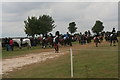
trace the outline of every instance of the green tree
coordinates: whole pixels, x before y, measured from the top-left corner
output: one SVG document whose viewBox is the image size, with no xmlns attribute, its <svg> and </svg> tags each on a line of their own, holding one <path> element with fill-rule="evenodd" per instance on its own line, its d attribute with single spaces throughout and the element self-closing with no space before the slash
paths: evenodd
<svg viewBox="0 0 120 80">
<path fill-rule="evenodd" d="M 35 17 L 30 17 L 32 18 L 28 17 L 28 18 L 25 22 L 24 20 L 25 26 L 25 33 L 30 36 L 34 37 L 35 34 L 41 35 L 39 34 L 45 34 L 51 31 L 55 28 L 54 20 L 52 19 L 53 18 L 48 15 L 41 15 L 43 16 L 39 16 L 39 18 Z"/>
<path fill-rule="evenodd" d="M 25 22 L 24 20 L 25 26 L 25 33 L 29 36 L 33 36 L 33 38 L 36 33 L 37 27 L 39 25 L 35 24 L 37 23 L 37 18 L 35 17 L 30 17 L 32 18 L 28 17 L 28 18 Z"/>
<path fill-rule="evenodd" d="M 92 29 L 92 32 L 98 34 L 103 31 L 104 27 L 103 24 L 104 23 L 98 20 L 97 22 L 96 20 L 96 22 Z"/>
<path fill-rule="evenodd" d="M 75 22 L 71 22 L 70 24 L 69 22 L 69 26 L 68 29 L 71 34 L 77 31 L 77 27 L 74 26 L 76 26 Z"/>
<path fill-rule="evenodd" d="M 39 32 L 36 34 L 45 34 L 52 31 L 56 26 L 54 23 L 54 20 L 52 19 L 53 18 L 48 15 L 42 15 L 44 16 L 39 16 L 38 22 L 39 22 L 38 30 L 40 30 L 36 32 Z"/>
</svg>

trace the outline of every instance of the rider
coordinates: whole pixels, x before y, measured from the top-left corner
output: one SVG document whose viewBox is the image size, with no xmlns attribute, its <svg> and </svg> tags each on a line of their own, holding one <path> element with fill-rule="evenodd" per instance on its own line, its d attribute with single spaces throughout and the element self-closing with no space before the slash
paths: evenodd
<svg viewBox="0 0 120 80">
<path fill-rule="evenodd" d="M 59 45 L 58 47 L 59 39 L 59 31 L 56 31 L 55 36 L 53 40 L 55 51 L 57 54 L 59 51 Z"/>
<path fill-rule="evenodd" d="M 51 46 L 52 44 L 52 48 L 54 46 L 53 41 L 54 36 L 53 35 L 52 33 L 49 33 L 50 41 Z"/>
<path fill-rule="evenodd" d="M 110 36 L 111 38 L 110 42 L 111 41 L 110 47 L 111 46 L 113 41 L 114 45 L 115 47 L 116 45 L 115 46 L 116 40 L 118 43 L 118 41 L 115 28 L 113 28 L 113 29 Z"/>
<path fill-rule="evenodd" d="M 68 45 L 72 46 L 72 42 L 71 44 L 72 40 L 72 36 L 67 32 L 67 37 L 68 35 L 67 39 L 68 41 Z"/>
<path fill-rule="evenodd" d="M 95 35 L 94 40 L 96 47 L 98 47 L 98 43 L 100 43 L 99 39 L 99 35 Z"/>
<path fill-rule="evenodd" d="M 47 43 L 46 42 L 47 34 L 44 34 L 43 37 L 42 44 L 42 48 L 44 48 L 45 50 L 46 46 Z"/>
<path fill-rule="evenodd" d="M 58 38 L 60 36 L 60 32 L 58 31 L 56 31 L 55 33 L 55 37 L 57 34 Z"/>
<path fill-rule="evenodd" d="M 115 27 L 114 29 L 113 27 L 112 34 L 116 33 Z"/>
<path fill-rule="evenodd" d="M 52 33 L 48 34 L 51 35 L 49 36 L 53 38 L 53 34 Z"/>
</svg>

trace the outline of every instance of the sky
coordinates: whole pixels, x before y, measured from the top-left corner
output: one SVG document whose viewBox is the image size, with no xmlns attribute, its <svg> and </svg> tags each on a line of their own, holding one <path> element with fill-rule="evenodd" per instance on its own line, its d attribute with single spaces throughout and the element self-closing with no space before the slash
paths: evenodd
<svg viewBox="0 0 120 80">
<path fill-rule="evenodd" d="M 76 27 L 78 27 L 77 32 L 75 33 L 84 32 L 88 30 L 92 30 L 91 29 L 94 25 L 96 21 L 97 20 L 98 20 L 102 21 L 105 28 L 104 27 L 104 31 L 111 31 L 114 26 L 118 31 L 118 2 L 94 2 L 96 1 L 90 2 L 71 2 L 67 0 L 63 0 L 62 2 L 54 2 L 54 0 L 50 2 L 35 2 L 32 0 L 25 2 L 21 1 L 20 3 L 19 0 L 17 2 L 13 0 L 13 2 L 7 2 L 7 0 L 6 0 L 2 2 L 2 10 L 0 10 L 1 11 L 2 11 L 2 19 L 0 17 L 0 21 L 3 21 L 0 24 L 0 25 L 2 24 L 2 28 L 1 26 L 2 32 L 2 37 L 21 37 L 26 36 L 25 32 L 24 31 L 24 21 L 27 20 L 28 16 L 36 16 L 36 17 L 40 16 L 44 14 L 51 16 L 54 20 L 56 25 L 57 25 L 55 29 L 51 32 L 54 34 L 56 30 L 57 32 L 59 29 L 60 33 L 65 34 L 68 30 L 69 24 L 70 22 L 74 22 L 76 23 Z M 0 4 L 1 6 L 1 2 Z"/>
</svg>

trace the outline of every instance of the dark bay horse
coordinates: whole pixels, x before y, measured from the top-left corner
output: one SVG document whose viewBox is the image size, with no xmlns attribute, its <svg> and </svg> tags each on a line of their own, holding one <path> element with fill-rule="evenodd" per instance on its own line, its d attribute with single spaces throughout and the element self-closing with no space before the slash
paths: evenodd
<svg viewBox="0 0 120 80">
<path fill-rule="evenodd" d="M 52 47 L 53 47 L 53 37 L 48 36 L 47 38 L 43 37 L 42 39 L 41 37 L 41 44 L 42 48 L 46 48 L 47 46 Z"/>
<path fill-rule="evenodd" d="M 113 43 L 113 46 L 116 46 L 116 42 L 118 42 L 117 35 L 118 34 L 111 34 L 109 37 L 110 41 L 110 45 L 111 47 Z"/>
</svg>

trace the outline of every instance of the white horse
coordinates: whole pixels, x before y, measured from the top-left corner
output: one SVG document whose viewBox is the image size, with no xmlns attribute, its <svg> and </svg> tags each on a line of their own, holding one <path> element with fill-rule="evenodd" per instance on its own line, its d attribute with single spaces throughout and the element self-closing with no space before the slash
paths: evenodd
<svg viewBox="0 0 120 80">
<path fill-rule="evenodd" d="M 31 43 L 30 39 L 26 38 L 27 39 L 22 39 L 22 43 L 20 39 L 12 39 L 14 43 L 15 41 L 19 46 L 20 49 L 22 46 L 21 44 L 23 44 L 27 43 L 28 47 L 32 48 L 31 47 Z"/>
</svg>

